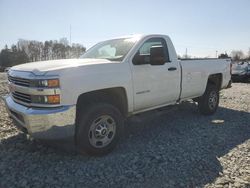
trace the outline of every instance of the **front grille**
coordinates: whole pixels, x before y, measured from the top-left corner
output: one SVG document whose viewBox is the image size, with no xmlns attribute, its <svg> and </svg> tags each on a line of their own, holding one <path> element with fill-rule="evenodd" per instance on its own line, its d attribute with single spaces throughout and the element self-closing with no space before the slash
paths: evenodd
<svg viewBox="0 0 250 188">
<path fill-rule="evenodd" d="M 8 78 L 9 82 L 14 83 L 12 84 L 28 87 L 30 87 L 30 80 L 28 79 L 16 77 L 8 76 Z"/>
<path fill-rule="evenodd" d="M 12 97 L 17 100 L 21 102 L 27 103 L 31 103 L 32 102 L 31 99 L 31 95 L 22 93 L 20 92 L 15 91 L 11 93 Z"/>
</svg>

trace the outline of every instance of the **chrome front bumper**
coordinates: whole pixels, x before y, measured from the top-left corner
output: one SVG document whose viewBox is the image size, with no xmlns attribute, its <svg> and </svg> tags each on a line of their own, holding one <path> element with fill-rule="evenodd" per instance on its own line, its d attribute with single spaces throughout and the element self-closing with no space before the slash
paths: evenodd
<svg viewBox="0 0 250 188">
<path fill-rule="evenodd" d="M 75 105 L 58 107 L 56 108 L 33 108 L 24 106 L 14 102 L 10 95 L 3 97 L 8 112 L 11 118 L 15 119 L 16 126 L 20 128 L 36 139 L 47 140 L 58 140 L 70 138 L 73 138 L 75 133 L 75 125 L 76 107 Z"/>
</svg>

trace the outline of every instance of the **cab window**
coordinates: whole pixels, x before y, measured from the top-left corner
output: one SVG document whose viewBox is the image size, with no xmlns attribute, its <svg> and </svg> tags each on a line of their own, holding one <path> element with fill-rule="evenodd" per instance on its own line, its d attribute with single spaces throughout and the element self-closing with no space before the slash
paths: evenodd
<svg viewBox="0 0 250 188">
<path fill-rule="evenodd" d="M 152 55 L 154 55 L 154 58 L 158 58 L 159 59 L 159 63 L 157 65 L 165 64 L 165 62 L 169 62 L 169 57 L 168 52 L 167 45 L 164 39 L 162 38 L 152 38 L 144 42 L 135 55 L 133 59 L 133 64 L 136 65 L 147 64 L 151 64 L 152 66 Z M 160 57 L 157 57 L 157 53 L 158 55 Z M 155 54 L 152 54 L 153 53 Z"/>
</svg>

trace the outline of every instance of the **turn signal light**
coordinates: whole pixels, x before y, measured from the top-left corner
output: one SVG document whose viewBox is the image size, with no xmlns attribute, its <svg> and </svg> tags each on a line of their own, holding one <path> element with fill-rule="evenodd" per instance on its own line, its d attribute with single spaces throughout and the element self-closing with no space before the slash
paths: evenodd
<svg viewBox="0 0 250 188">
<path fill-rule="evenodd" d="M 59 104 L 60 102 L 60 95 L 50 95 L 48 96 L 47 97 L 47 103 L 52 104 Z"/>
<path fill-rule="evenodd" d="M 60 95 L 41 95 L 43 96 L 39 95 L 33 95 L 35 96 L 31 96 L 32 100 L 32 103 L 37 104 L 60 104 Z"/>
<path fill-rule="evenodd" d="M 59 87 L 59 80 L 57 79 L 52 79 L 47 81 L 48 83 L 48 87 Z"/>
</svg>

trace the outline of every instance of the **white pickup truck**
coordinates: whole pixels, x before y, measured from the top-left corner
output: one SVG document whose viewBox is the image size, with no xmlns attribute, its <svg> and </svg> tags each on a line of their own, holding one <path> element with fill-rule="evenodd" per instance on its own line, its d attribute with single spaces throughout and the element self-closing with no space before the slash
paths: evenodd
<svg viewBox="0 0 250 188">
<path fill-rule="evenodd" d="M 210 115 L 216 111 L 219 101 L 219 90 L 229 86 L 231 78 L 230 69 L 231 59 L 178 60 L 174 47 L 169 37 L 164 35 L 142 35 L 117 38 L 99 43 L 90 49 L 79 59 L 68 59 L 38 62 L 24 64 L 13 67 L 8 71 L 9 88 L 10 94 L 4 97 L 5 103 L 10 116 L 23 131 L 36 139 L 63 141 L 74 144 L 78 152 L 99 155 L 110 152 L 115 146 L 122 132 L 124 118 L 142 112 L 165 106 L 179 103 L 188 99 L 192 99 L 198 103 L 198 108 L 201 114 Z"/>
</svg>

